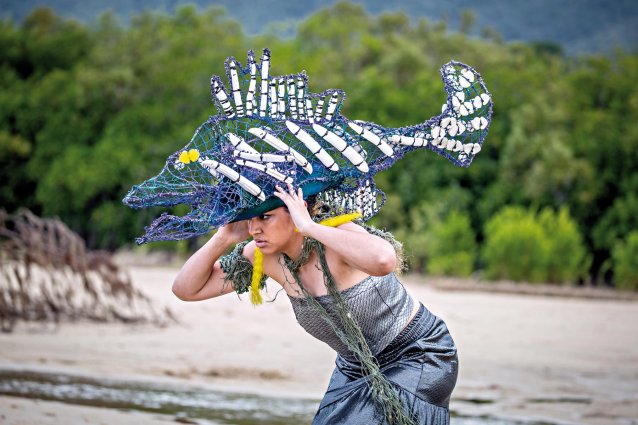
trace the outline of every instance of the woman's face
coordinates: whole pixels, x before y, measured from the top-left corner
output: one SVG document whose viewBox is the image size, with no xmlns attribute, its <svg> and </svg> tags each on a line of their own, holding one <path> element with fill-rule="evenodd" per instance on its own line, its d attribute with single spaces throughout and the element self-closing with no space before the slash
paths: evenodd
<svg viewBox="0 0 638 425">
<path fill-rule="evenodd" d="M 294 238 L 295 240 L 294 224 L 289 213 L 285 207 L 280 207 L 248 220 L 249 222 L 249 233 L 253 238 L 257 247 L 265 254 L 285 251 Z"/>
</svg>

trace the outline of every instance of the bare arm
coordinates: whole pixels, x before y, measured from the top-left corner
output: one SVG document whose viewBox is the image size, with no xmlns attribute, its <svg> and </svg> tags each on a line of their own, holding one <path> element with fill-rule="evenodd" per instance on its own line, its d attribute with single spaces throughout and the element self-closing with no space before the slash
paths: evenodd
<svg viewBox="0 0 638 425">
<path fill-rule="evenodd" d="M 191 256 L 181 268 L 173 283 L 172 290 L 177 297 L 184 301 L 198 301 L 223 295 L 233 291 L 233 286 L 224 281 L 226 275 L 221 268 L 218 260 L 225 252 L 229 248 L 235 244 L 244 240 L 248 237 L 247 226 L 246 222 L 237 222 L 223 227 L 203 246 Z"/>
<path fill-rule="evenodd" d="M 313 221 L 307 211 L 301 187 L 295 191 L 289 183 L 287 191 L 278 186 L 274 195 L 278 197 L 286 204 L 297 229 L 305 236 L 315 239 L 338 254 L 341 259 L 352 267 L 370 275 L 383 276 L 393 271 L 396 265 L 396 254 L 392 245 L 385 240 L 377 236 L 369 234 L 365 229 L 353 223 L 346 223 L 336 228 L 321 225 Z"/>
<path fill-rule="evenodd" d="M 336 228 L 321 225 L 313 222 L 302 231 L 303 234 L 317 240 L 338 254 L 349 265 L 370 275 L 382 276 L 392 272 L 396 265 L 396 254 L 392 245 L 387 241 L 377 236 L 369 234 L 365 229 L 355 223 L 346 223 Z"/>
</svg>

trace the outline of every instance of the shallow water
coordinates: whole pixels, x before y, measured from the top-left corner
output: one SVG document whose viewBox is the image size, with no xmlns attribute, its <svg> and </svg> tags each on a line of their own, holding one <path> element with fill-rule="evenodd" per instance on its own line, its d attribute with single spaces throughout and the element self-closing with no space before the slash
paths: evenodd
<svg viewBox="0 0 638 425">
<path fill-rule="evenodd" d="M 97 379 L 66 375 L 28 371 L 0 370 L 0 395 L 12 396 L 126 410 L 133 410 L 172 415 L 177 421 L 205 425 L 243 425 L 256 424 L 267 425 L 310 424 L 320 400 L 266 397 L 247 394 L 222 392 L 198 389 L 172 387 L 168 384 L 158 384 Z M 491 418 L 454 417 L 453 423 L 461 425 L 519 425 L 519 422 L 505 421 Z"/>
</svg>

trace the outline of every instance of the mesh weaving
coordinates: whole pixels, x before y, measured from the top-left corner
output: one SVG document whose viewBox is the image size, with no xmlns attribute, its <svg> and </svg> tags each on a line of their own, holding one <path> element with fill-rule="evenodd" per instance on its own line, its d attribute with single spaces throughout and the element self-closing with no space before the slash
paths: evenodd
<svg viewBox="0 0 638 425">
<path fill-rule="evenodd" d="M 224 281 L 225 285 L 230 284 L 238 295 L 250 291 L 251 279 L 253 271 L 253 266 L 249 260 L 242 254 L 244 248 L 249 241 L 245 241 L 236 245 L 234 249 L 230 253 L 219 258 L 220 267 L 224 271 L 225 275 Z M 261 279 L 260 284 L 260 288 L 264 287 L 268 276 L 264 274 Z"/>
<path fill-rule="evenodd" d="M 324 201 L 341 207 L 347 212 L 360 212 L 366 222 L 377 213 L 385 201 L 385 195 L 375 187 L 374 175 L 390 167 L 407 153 L 417 149 L 427 149 L 450 160 L 454 165 L 467 167 L 478 153 L 487 134 L 492 112 L 491 98 L 479 74 L 469 66 L 452 60 L 440 70 L 447 98 L 441 113 L 420 124 L 397 128 L 386 128 L 374 123 L 348 119 L 340 114 L 346 94 L 336 88 L 312 94 L 306 72 L 278 76 L 270 75 L 270 51 L 265 48 L 259 64 L 250 50 L 245 68 L 233 56 L 226 60 L 227 86 L 218 75 L 211 78 L 211 95 L 219 112 L 198 127 L 189 143 L 169 156 L 163 169 L 158 175 L 132 188 L 124 199 L 124 203 L 134 208 L 157 206 L 168 207 L 180 204 L 190 205 L 191 211 L 183 216 L 164 214 L 155 220 L 138 243 L 162 240 L 178 240 L 205 234 L 230 222 L 247 218 L 282 205 L 274 195 L 276 185 L 289 183 L 304 190 L 305 195 L 320 194 Z"/>
<path fill-rule="evenodd" d="M 379 354 L 401 331 L 407 323 L 413 308 L 413 299 L 408 294 L 394 273 L 383 276 L 370 276 L 352 287 L 341 292 L 352 316 L 360 328 L 373 355 Z M 352 361 L 356 361 L 356 357 L 341 340 L 324 319 L 318 316 L 311 304 L 304 298 L 289 296 L 298 322 L 309 334 L 326 343 L 346 359 Z M 332 297 L 326 294 L 325 296 L 313 297 L 324 307 L 333 321 L 340 323 Z"/>
</svg>

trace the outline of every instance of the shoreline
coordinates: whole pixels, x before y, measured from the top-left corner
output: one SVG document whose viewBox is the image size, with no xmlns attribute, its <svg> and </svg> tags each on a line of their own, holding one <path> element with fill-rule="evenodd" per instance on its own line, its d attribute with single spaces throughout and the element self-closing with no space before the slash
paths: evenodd
<svg viewBox="0 0 638 425">
<path fill-rule="evenodd" d="M 459 350 L 459 379 L 452 395 L 451 410 L 463 416 L 487 416 L 558 424 L 629 425 L 638 415 L 638 339 L 634 324 L 638 322 L 638 303 L 608 299 L 536 296 L 441 289 L 435 279 L 422 280 L 407 276 L 402 278 L 408 291 L 447 324 Z M 281 295 L 257 308 L 251 305 L 248 297 L 231 295 L 195 303 L 182 302 L 173 297 L 170 286 L 177 268 L 133 267 L 130 271 L 136 287 L 152 298 L 158 308 L 169 307 L 180 322 L 163 328 L 149 325 L 102 324 L 87 322 L 62 323 L 58 328 L 20 323 L 12 334 L 0 334 L 0 368 L 27 369 L 126 381 L 137 380 L 160 385 L 272 397 L 314 400 L 318 403 L 328 384 L 336 356 L 329 347 L 315 340 L 298 326 L 289 302 Z M 48 423 L 39 419 L 51 408 L 37 407 L 35 402 L 23 401 L 33 404 L 30 420 L 16 423 Z M 275 298 L 278 290 L 271 285 L 265 299 Z M 0 402 L 0 416 L 14 412 Z M 54 410 L 77 410 L 56 404 Z M 110 423 L 96 420 L 87 424 Z"/>
<path fill-rule="evenodd" d="M 617 301 L 638 302 L 638 292 L 623 291 L 617 289 L 588 286 L 561 285 L 557 284 L 519 282 L 507 281 L 485 281 L 469 278 L 456 278 L 432 276 L 406 275 L 406 281 L 426 281 L 437 289 L 445 291 L 459 291 L 493 293 L 550 297 L 554 297 Z"/>
</svg>

